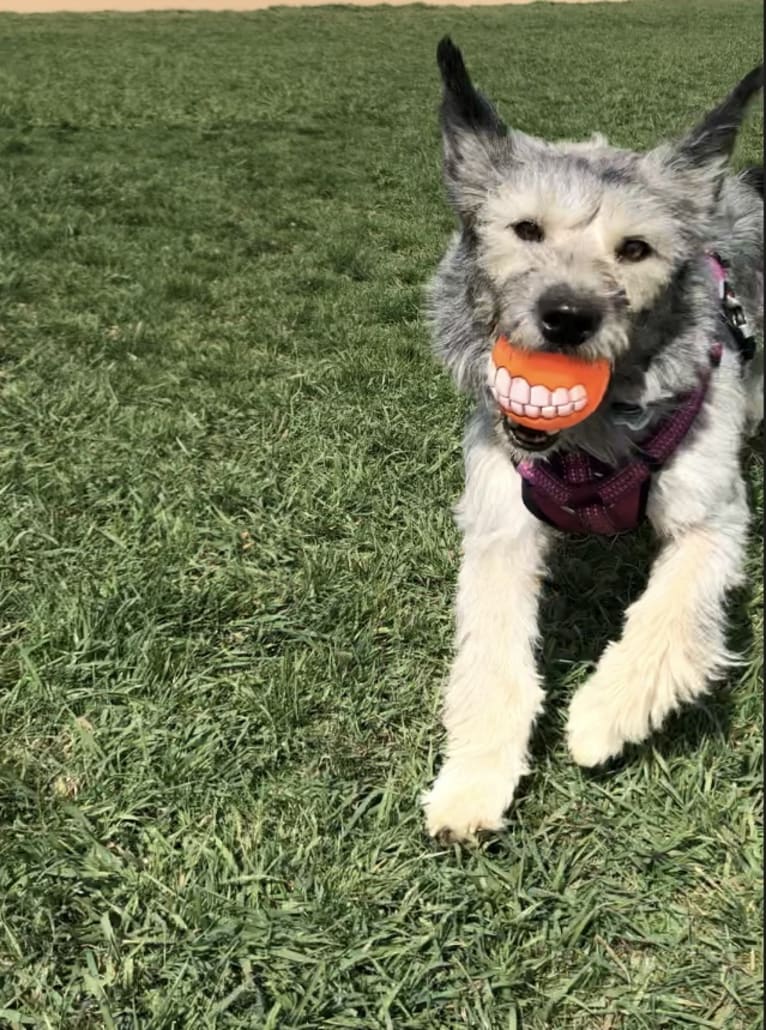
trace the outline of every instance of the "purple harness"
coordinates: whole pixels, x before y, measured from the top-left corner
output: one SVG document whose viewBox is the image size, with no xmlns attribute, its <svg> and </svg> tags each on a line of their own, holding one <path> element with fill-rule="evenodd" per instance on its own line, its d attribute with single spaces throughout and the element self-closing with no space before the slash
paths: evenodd
<svg viewBox="0 0 766 1030">
<path fill-rule="evenodd" d="M 710 352 L 711 367 L 705 373 L 696 389 L 681 399 L 678 407 L 639 447 L 639 453 L 625 464 L 615 469 L 581 451 L 554 455 L 546 461 L 523 460 L 517 466 L 522 479 L 522 498 L 527 508 L 537 517 L 555 528 L 568 533 L 614 535 L 638 528 L 645 515 L 652 473 L 662 467 L 677 449 L 691 428 L 705 400 L 712 371 L 720 363 L 723 347 L 716 342 Z M 726 266 L 717 255 L 707 255 L 718 288 L 725 320 L 729 326 L 748 327 L 726 275 Z"/>
</svg>

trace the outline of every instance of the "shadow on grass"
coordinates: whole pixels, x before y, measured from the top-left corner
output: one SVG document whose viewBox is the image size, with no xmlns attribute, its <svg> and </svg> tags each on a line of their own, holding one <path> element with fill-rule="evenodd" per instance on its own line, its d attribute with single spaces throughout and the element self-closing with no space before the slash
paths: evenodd
<svg viewBox="0 0 766 1030">
<path fill-rule="evenodd" d="M 568 704 L 575 689 L 593 669 L 607 644 L 621 635 L 625 610 L 642 594 L 660 546 L 648 523 L 635 533 L 611 540 L 596 538 L 563 538 L 550 558 L 548 578 L 541 605 L 540 622 L 542 641 L 540 668 L 546 688 L 547 702 L 531 740 L 533 766 L 562 744 Z M 622 755 L 603 767 L 580 771 L 591 782 L 606 781 L 635 762 L 651 747 L 664 759 L 696 753 L 705 740 L 727 741 L 737 697 L 734 687 L 740 667 L 735 667 L 730 677 L 692 704 L 669 717 L 663 728 L 643 744 L 627 747 Z M 730 593 L 727 605 L 728 645 L 733 654 L 745 657 L 753 652 L 754 636 L 751 615 L 753 586 L 748 583 Z M 763 532 L 755 517 L 761 508 L 755 484 L 761 478 L 758 466 L 762 453 L 761 439 L 747 443 L 743 462 L 750 510 L 754 516 L 749 535 L 753 541 Z M 487 834 L 482 840 L 482 852 L 495 857 L 516 849 L 513 833 Z M 514 796 L 514 811 L 523 811 L 524 802 L 536 789 L 536 776 L 523 777 Z"/>
<path fill-rule="evenodd" d="M 592 671 L 608 642 L 620 638 L 625 610 L 642 594 L 659 547 L 647 524 L 637 533 L 609 541 L 595 538 L 563 539 L 552 558 L 550 575 L 541 606 L 540 624 L 542 636 L 541 668 L 549 699 L 533 739 L 532 750 L 536 758 L 562 743 L 567 706 L 576 687 Z M 652 744 L 664 757 L 694 751 L 706 737 L 727 738 L 734 701 L 731 687 L 737 668 L 730 679 L 671 717 L 661 732 L 652 737 Z M 732 592 L 727 603 L 729 647 L 735 655 L 747 655 L 753 647 L 753 632 L 749 609 L 752 590 L 749 584 Z M 627 748 L 624 756 L 605 768 L 588 774 L 596 778 L 607 776 L 616 768 L 633 760 L 647 744 Z M 746 456 L 746 466 L 750 466 L 759 444 L 753 444 Z M 747 477 L 750 509 L 755 510 L 751 477 Z"/>
</svg>

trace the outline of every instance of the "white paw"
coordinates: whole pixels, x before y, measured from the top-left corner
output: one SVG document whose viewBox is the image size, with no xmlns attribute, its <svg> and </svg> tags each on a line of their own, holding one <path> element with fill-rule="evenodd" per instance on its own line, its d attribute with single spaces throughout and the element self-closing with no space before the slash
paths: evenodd
<svg viewBox="0 0 766 1030">
<path fill-rule="evenodd" d="M 505 826 L 504 813 L 510 805 L 519 779 L 526 771 L 525 761 L 512 762 L 493 756 L 448 759 L 432 787 L 423 798 L 428 833 L 433 837 L 439 836 L 458 841 L 468 840 L 483 831 L 499 831 Z"/>
<path fill-rule="evenodd" d="M 651 733 L 654 715 L 666 714 L 667 708 L 661 714 L 663 681 L 662 668 L 647 660 L 648 646 L 640 656 L 622 642 L 609 644 L 603 655 L 595 672 L 576 692 L 570 706 L 567 728 L 568 747 L 575 763 L 587 767 L 598 766 L 619 755 L 627 742 L 640 743 Z"/>
<path fill-rule="evenodd" d="M 576 693 L 571 703 L 567 726 L 567 740 L 570 753 L 576 764 L 589 768 L 601 765 L 621 753 L 626 742 L 625 728 L 618 712 L 598 682 L 597 675 L 586 682 Z"/>
<path fill-rule="evenodd" d="M 610 644 L 604 653 L 595 672 L 576 693 L 571 703 L 567 727 L 568 747 L 575 762 L 586 767 L 597 766 L 620 754 L 627 743 L 639 744 L 661 726 L 669 714 L 704 691 L 707 683 L 699 654 L 680 637 L 675 642 L 675 649 L 655 646 L 652 654 L 652 640 L 641 641 L 641 646 L 626 647 L 624 642 Z"/>
</svg>

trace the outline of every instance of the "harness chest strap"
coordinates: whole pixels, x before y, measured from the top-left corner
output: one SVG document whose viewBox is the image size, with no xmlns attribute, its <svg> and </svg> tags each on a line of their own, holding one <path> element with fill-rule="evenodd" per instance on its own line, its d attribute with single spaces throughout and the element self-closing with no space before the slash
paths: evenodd
<svg viewBox="0 0 766 1030">
<path fill-rule="evenodd" d="M 672 415 L 641 445 L 639 453 L 626 464 L 615 469 L 580 451 L 554 455 L 549 461 L 521 461 L 517 467 L 522 479 L 522 497 L 527 508 L 541 520 L 565 532 L 615 535 L 636 528 L 644 517 L 652 473 L 662 466 L 675 451 L 690 429 L 704 402 L 710 378 L 709 370 L 696 389 L 687 395 Z M 711 351 L 711 369 L 720 361 L 721 347 L 717 344 Z"/>
</svg>

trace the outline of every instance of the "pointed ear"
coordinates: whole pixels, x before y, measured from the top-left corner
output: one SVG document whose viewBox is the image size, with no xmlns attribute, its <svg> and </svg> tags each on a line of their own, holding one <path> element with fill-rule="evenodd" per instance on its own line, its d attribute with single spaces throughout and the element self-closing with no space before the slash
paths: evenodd
<svg viewBox="0 0 766 1030">
<path fill-rule="evenodd" d="M 680 155 L 690 163 L 697 166 L 710 163 L 722 163 L 728 160 L 733 151 L 738 132 L 750 101 L 763 86 L 763 65 L 761 64 L 744 77 L 724 101 L 708 114 L 702 121 L 682 142 L 680 148 Z"/>
<path fill-rule="evenodd" d="M 440 115 L 443 142 L 445 182 L 451 201 L 463 220 L 469 223 L 495 174 L 499 152 L 497 141 L 506 135 L 506 129 L 492 105 L 472 85 L 460 51 L 448 36 L 438 43 L 437 60 L 444 86 Z"/>
<path fill-rule="evenodd" d="M 724 101 L 714 109 L 681 141 L 672 145 L 662 145 L 648 155 L 650 161 L 658 161 L 665 167 L 669 167 L 686 180 L 686 192 L 689 202 L 704 211 L 709 211 L 718 200 L 728 161 L 733 151 L 738 133 L 750 100 L 763 86 L 763 65 L 752 70 L 735 88 Z"/>
</svg>

